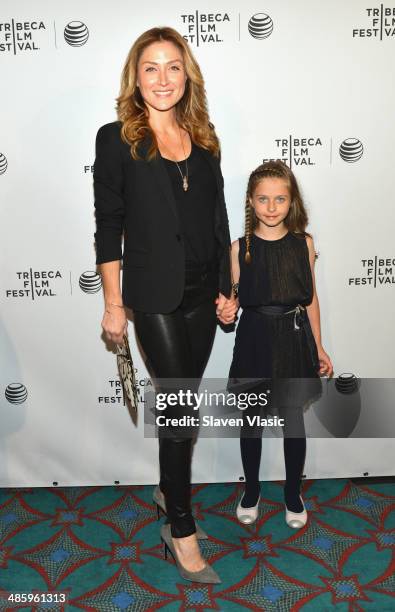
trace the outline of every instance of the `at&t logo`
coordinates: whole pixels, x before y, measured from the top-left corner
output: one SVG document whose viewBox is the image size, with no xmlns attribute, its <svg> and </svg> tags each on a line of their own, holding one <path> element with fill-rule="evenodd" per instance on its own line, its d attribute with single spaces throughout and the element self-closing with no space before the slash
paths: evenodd
<svg viewBox="0 0 395 612">
<path fill-rule="evenodd" d="M 202 13 L 197 10 L 194 13 L 180 15 L 184 29 L 184 37 L 189 43 L 199 45 L 203 43 L 223 43 L 222 32 L 223 25 L 230 22 L 230 18 L 228 13 Z"/>
<path fill-rule="evenodd" d="M 64 30 L 64 36 L 65 40 L 70 46 L 77 47 L 83 46 L 87 41 L 89 37 L 89 31 L 87 27 L 83 22 L 79 21 L 72 21 L 68 23 Z"/>
<path fill-rule="evenodd" d="M 8 165 L 7 159 L 6 158 L 3 153 L 0 153 L 0 175 L 4 174 L 6 172 Z"/>
<path fill-rule="evenodd" d="M 25 402 L 27 398 L 28 394 L 26 387 L 21 383 L 10 383 L 6 388 L 5 392 L 5 396 L 8 402 L 14 404 L 21 404 Z"/>
<path fill-rule="evenodd" d="M 267 38 L 272 34 L 274 26 L 272 20 L 270 16 L 264 13 L 257 13 L 250 18 L 248 25 L 248 30 L 251 36 L 257 39 L 263 39 Z"/>
<path fill-rule="evenodd" d="M 101 275 L 93 271 L 87 271 L 80 275 L 79 282 L 79 286 L 82 291 L 89 294 L 95 293 L 99 291 L 102 286 L 102 282 Z"/>
<path fill-rule="evenodd" d="M 346 138 L 341 144 L 339 148 L 339 152 L 340 156 L 345 162 L 352 163 L 356 162 L 361 159 L 364 150 L 362 144 L 360 140 L 356 138 Z"/>
<path fill-rule="evenodd" d="M 395 36 L 395 7 L 385 7 L 381 3 L 379 7 L 367 8 L 365 9 L 368 22 L 368 27 L 354 27 L 352 33 L 353 38 L 375 38 L 381 40 Z"/>
<path fill-rule="evenodd" d="M 353 393 L 358 390 L 359 382 L 358 378 L 356 377 L 354 373 L 341 373 L 335 380 L 335 386 L 339 393 L 346 394 Z"/>
</svg>

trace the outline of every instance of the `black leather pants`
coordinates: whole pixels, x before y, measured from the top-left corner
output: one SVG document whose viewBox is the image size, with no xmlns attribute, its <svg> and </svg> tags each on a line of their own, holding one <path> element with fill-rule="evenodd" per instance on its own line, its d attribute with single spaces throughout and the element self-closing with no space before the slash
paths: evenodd
<svg viewBox="0 0 395 612">
<path fill-rule="evenodd" d="M 134 311 L 134 319 L 137 336 L 148 359 L 148 367 L 155 379 L 174 378 L 189 378 L 201 379 L 212 347 L 216 329 L 216 308 L 215 299 L 218 294 L 218 274 L 215 266 L 204 266 L 186 268 L 185 292 L 181 303 L 176 310 L 168 314 L 156 314 Z M 196 532 L 191 510 L 190 482 L 191 478 L 191 461 L 193 438 L 175 437 L 159 436 L 160 487 L 165 496 L 168 517 L 173 537 L 185 537 Z"/>
</svg>

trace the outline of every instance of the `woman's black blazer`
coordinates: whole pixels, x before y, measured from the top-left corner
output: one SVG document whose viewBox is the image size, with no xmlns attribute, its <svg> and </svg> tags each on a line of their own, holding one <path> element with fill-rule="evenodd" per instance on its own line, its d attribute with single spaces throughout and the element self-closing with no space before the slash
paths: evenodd
<svg viewBox="0 0 395 612">
<path fill-rule="evenodd" d="M 144 160 L 150 143 L 147 137 L 142 143 L 139 152 L 142 159 L 136 161 L 131 157 L 129 145 L 122 141 L 120 133 L 121 122 L 113 122 L 99 128 L 96 140 L 96 157 L 94 167 L 94 184 L 96 219 L 96 264 L 123 259 L 122 296 L 125 305 L 140 311 L 167 313 L 175 310 L 181 302 L 185 284 L 184 269 L 184 242 L 171 182 L 162 159 L 159 155 L 152 161 Z M 215 216 L 215 233 L 218 245 L 217 252 L 219 267 L 219 291 L 229 298 L 231 291 L 230 258 L 230 239 L 228 221 L 223 191 L 223 180 L 218 159 L 202 148 L 214 171 L 218 187 Z M 122 255 L 122 233 L 124 237 L 124 246 Z"/>
</svg>

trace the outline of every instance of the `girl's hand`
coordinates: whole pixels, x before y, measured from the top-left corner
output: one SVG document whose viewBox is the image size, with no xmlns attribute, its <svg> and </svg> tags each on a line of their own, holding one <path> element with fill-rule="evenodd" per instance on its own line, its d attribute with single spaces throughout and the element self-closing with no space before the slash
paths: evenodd
<svg viewBox="0 0 395 612">
<path fill-rule="evenodd" d="M 123 344 L 123 336 L 127 331 L 127 320 L 124 308 L 122 307 L 111 305 L 106 305 L 106 306 L 101 325 L 105 333 L 107 339 L 117 344 Z"/>
<path fill-rule="evenodd" d="M 329 377 L 333 376 L 333 366 L 330 358 L 323 348 L 324 347 L 317 347 L 318 356 L 319 360 L 320 367 L 319 372 L 320 375 L 325 375 Z"/>
<path fill-rule="evenodd" d="M 217 308 L 216 313 L 218 318 L 220 322 L 226 325 L 234 322 L 236 318 L 236 314 L 239 307 L 238 301 L 233 296 L 230 298 L 226 298 L 221 292 L 218 297 L 215 301 Z"/>
</svg>

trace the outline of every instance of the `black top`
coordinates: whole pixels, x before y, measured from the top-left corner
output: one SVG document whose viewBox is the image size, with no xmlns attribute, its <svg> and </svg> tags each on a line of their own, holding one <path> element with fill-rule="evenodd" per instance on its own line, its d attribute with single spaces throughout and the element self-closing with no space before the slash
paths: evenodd
<svg viewBox="0 0 395 612">
<path fill-rule="evenodd" d="M 239 262 L 240 266 L 239 299 L 241 307 L 261 305 L 289 305 L 293 306 L 299 304 L 305 306 L 311 303 L 313 295 L 313 287 L 308 248 L 305 236 L 301 234 L 297 235 L 288 232 L 284 237 L 272 241 L 263 239 L 253 234 L 250 247 L 251 263 L 246 265 L 244 258 L 246 250 L 245 237 L 239 239 Z"/>
<path fill-rule="evenodd" d="M 216 258 L 216 244 L 214 224 L 215 220 L 214 214 L 217 195 L 217 183 L 212 169 L 198 147 L 192 143 L 191 155 L 187 158 L 188 170 L 188 190 L 184 191 L 181 173 L 186 176 L 186 164 L 185 160 L 178 162 L 179 169 L 176 162 L 163 158 L 173 188 L 174 196 L 176 201 L 182 234 L 184 239 L 185 257 L 185 262 L 206 263 Z"/>
</svg>

